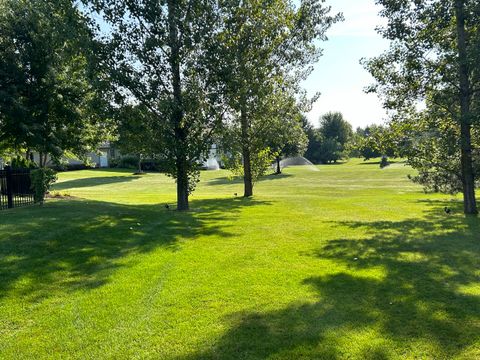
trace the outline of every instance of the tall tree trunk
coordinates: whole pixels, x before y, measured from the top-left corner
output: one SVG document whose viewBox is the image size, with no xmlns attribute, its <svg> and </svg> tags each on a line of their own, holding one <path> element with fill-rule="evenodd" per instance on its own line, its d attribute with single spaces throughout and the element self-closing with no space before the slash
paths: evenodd
<svg viewBox="0 0 480 360">
<path fill-rule="evenodd" d="M 278 155 L 276 158 L 276 165 L 277 169 L 276 170 L 276 174 L 281 174 L 280 159 L 280 158 Z"/>
<path fill-rule="evenodd" d="M 241 121 L 242 143 L 242 154 L 243 158 L 244 178 L 244 197 L 251 197 L 253 194 L 253 184 L 251 168 L 251 156 L 249 142 L 249 124 L 247 114 L 244 106 L 241 111 Z"/>
<path fill-rule="evenodd" d="M 464 0 L 455 0 L 456 25 L 457 35 L 457 43 L 459 67 L 458 68 L 460 84 L 460 102 L 461 148 L 461 162 L 464 208 L 464 214 L 478 214 L 476 203 L 475 192 L 475 178 L 473 168 L 471 134 L 471 114 L 470 110 L 471 98 L 471 86 L 469 78 L 469 74 L 467 54 L 467 41 L 465 27 L 465 7 Z"/>
<path fill-rule="evenodd" d="M 176 147 L 176 167 L 177 189 L 177 210 L 184 211 L 189 209 L 188 194 L 189 185 L 188 182 L 188 163 L 185 150 L 187 145 L 186 141 L 187 137 L 186 130 L 183 123 L 183 109 L 181 85 L 180 70 L 180 62 L 178 28 L 178 12 L 176 0 L 168 0 L 168 16 L 169 40 L 171 51 L 169 62 L 171 69 L 174 107 L 171 116 L 171 120 L 174 127 Z"/>
<path fill-rule="evenodd" d="M 142 172 L 141 161 L 141 154 L 139 154 L 138 165 L 138 173 L 141 173 Z"/>
<path fill-rule="evenodd" d="M 186 166 L 186 161 L 183 159 L 177 159 L 177 210 L 182 211 L 189 210 L 189 196 L 188 189 L 189 185 L 188 180 L 188 172 Z"/>
</svg>

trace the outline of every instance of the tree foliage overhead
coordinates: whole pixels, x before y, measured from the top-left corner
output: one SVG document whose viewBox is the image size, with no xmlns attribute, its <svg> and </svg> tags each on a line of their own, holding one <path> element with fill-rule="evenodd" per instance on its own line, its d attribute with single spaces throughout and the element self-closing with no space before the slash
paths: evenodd
<svg viewBox="0 0 480 360">
<path fill-rule="evenodd" d="M 390 49 L 380 56 L 364 63 L 378 82 L 368 90 L 376 92 L 382 96 L 386 108 L 392 110 L 393 128 L 399 131 L 398 136 L 412 144 L 415 150 L 407 153 L 409 163 L 421 172 L 416 179 L 430 189 L 456 191 L 463 191 L 465 213 L 476 213 L 474 183 L 478 176 L 476 172 L 478 157 L 475 137 L 480 118 L 479 96 L 480 92 L 480 3 L 475 0 L 396 1 L 392 0 L 377 0 L 383 7 L 382 15 L 388 19 L 388 25 L 380 31 L 384 37 L 392 41 Z M 438 182 L 446 185 L 437 187 Z"/>
<path fill-rule="evenodd" d="M 1 0 L 0 5 L 0 142 L 10 148 L 40 152 L 43 166 L 48 155 L 57 160 L 66 150 L 72 152 L 79 156 L 94 148 L 103 136 L 105 128 L 105 116 L 99 115 L 100 109 L 106 108 L 99 93 L 101 83 L 93 57 L 96 45 L 89 30 L 87 20 L 69 0 L 48 1 L 44 0 Z"/>
<path fill-rule="evenodd" d="M 155 120 L 155 127 L 161 134 L 161 146 L 155 147 L 165 159 L 168 173 L 176 179 L 178 210 L 185 210 L 189 207 L 188 196 L 193 191 L 198 180 L 198 164 L 211 145 L 213 133 L 221 119 L 222 92 L 218 91 L 217 73 L 219 57 L 216 44 L 219 19 L 219 5 L 216 1 L 204 0 L 160 1 L 92 0 L 92 7 L 104 20 L 108 25 L 108 36 L 104 39 L 108 56 L 107 64 L 117 93 L 117 102 L 143 106 L 149 113 L 149 117 Z"/>
</svg>

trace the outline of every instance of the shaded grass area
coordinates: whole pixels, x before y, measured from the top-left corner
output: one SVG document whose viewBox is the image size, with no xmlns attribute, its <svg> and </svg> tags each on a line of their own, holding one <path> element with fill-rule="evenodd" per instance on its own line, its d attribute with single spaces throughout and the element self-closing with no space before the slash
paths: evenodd
<svg viewBox="0 0 480 360">
<path fill-rule="evenodd" d="M 459 199 L 423 193 L 405 177 L 412 170 L 402 166 L 384 170 L 355 160 L 335 167 L 321 166 L 318 173 L 299 167 L 285 169 L 285 176 L 257 183 L 252 201 L 233 196 L 234 192 L 241 193 L 241 183 L 227 182 L 223 171 L 202 173 L 202 181 L 192 200 L 192 211 L 184 213 L 166 210 L 163 205 L 174 200 L 174 183 L 162 174 L 148 174 L 138 179 L 125 172 L 83 171 L 61 174 L 56 188 L 68 191 L 75 199 L 48 201 L 45 206 L 17 209 L 0 213 L 0 359 L 52 358 L 253 359 L 480 359 L 480 224 L 477 218 L 463 218 Z M 453 209 L 450 217 L 442 211 L 445 205 Z"/>
<path fill-rule="evenodd" d="M 137 180 L 141 176 L 108 176 L 106 177 L 100 177 L 77 179 L 64 181 L 54 186 L 54 190 L 63 190 L 73 188 L 89 187 L 96 186 L 126 182 Z"/>
<path fill-rule="evenodd" d="M 3 228 L 16 240 L 0 242 L 0 296 L 5 295 L 19 279 L 29 278 L 28 286 L 22 286 L 21 294 L 36 301 L 43 297 L 48 297 L 49 286 L 56 281 L 62 281 L 62 287 L 67 291 L 78 288 L 94 288 L 105 284 L 110 274 L 121 265 L 118 260 L 131 254 L 148 252 L 158 247 L 177 252 L 181 240 L 196 238 L 200 236 L 219 236 L 224 238 L 235 235 L 230 233 L 227 226 L 211 226 L 216 222 L 221 223 L 224 218 L 223 213 L 228 210 L 230 214 L 236 213 L 243 207 L 266 203 L 259 200 L 237 199 L 198 200 L 194 204 L 195 208 L 193 212 L 180 213 L 168 210 L 158 205 L 135 206 L 95 201 L 57 201 L 48 207 L 35 209 L 31 216 L 17 217 L 12 213 L 6 215 L 14 223 Z M 66 224 L 62 215 L 68 213 L 72 223 Z"/>
<path fill-rule="evenodd" d="M 361 229 L 368 235 L 360 239 L 336 239 L 314 252 L 302 254 L 308 257 L 332 260 L 345 266 L 346 271 L 304 278 L 303 284 L 313 289 L 317 295 L 317 300 L 307 303 L 296 303 L 282 309 L 264 313 L 259 311 L 237 313 L 227 317 L 232 327 L 211 350 L 184 357 L 185 359 L 234 358 L 260 359 L 273 357 L 298 358 L 344 359 L 352 356 L 350 351 L 344 351 L 346 341 L 359 342 L 348 345 L 356 351 L 355 358 L 370 359 L 413 358 L 478 358 L 480 354 L 480 273 L 479 269 L 480 239 L 480 225 L 477 219 L 443 218 L 437 208 L 429 215 L 430 221 L 412 219 L 399 222 L 388 221 L 332 223 L 334 227 L 345 226 L 353 231 Z M 382 269 L 382 276 L 365 276 L 371 269 Z M 365 338 L 373 331 L 377 334 L 365 342 Z"/>
</svg>

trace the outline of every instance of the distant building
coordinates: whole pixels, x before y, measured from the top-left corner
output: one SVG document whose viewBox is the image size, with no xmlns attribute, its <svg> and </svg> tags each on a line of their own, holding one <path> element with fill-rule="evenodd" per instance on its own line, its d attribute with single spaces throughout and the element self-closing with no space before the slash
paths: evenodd
<svg viewBox="0 0 480 360">
<path fill-rule="evenodd" d="M 120 158 L 122 155 L 118 149 L 109 142 L 106 141 L 100 144 L 97 151 L 88 153 L 86 156 L 91 165 L 98 168 L 107 168 L 112 164 L 112 160 Z M 213 144 L 209 152 L 208 158 L 202 162 L 202 168 L 208 170 L 217 170 L 222 167 L 222 161 L 220 152 L 216 144 Z M 76 165 L 85 165 L 84 161 L 76 157 L 63 156 L 61 161 L 63 164 L 75 166 Z M 39 153 L 33 152 L 33 161 L 38 164 L 40 161 Z M 46 166 L 54 166 L 55 164 L 52 159 L 48 156 Z M 3 169 L 5 162 L 1 157 L 0 160 L 0 169 Z"/>
<path fill-rule="evenodd" d="M 111 146 L 110 142 L 103 142 L 98 148 L 97 152 L 91 152 L 86 155 L 88 162 L 92 164 L 95 167 L 104 168 L 109 167 L 110 161 L 113 158 L 117 157 L 118 150 L 117 150 Z M 75 157 L 62 156 L 62 163 L 65 163 L 69 165 L 81 165 L 86 162 Z M 38 165 L 40 157 L 38 153 L 33 153 L 33 159 Z M 48 156 L 46 165 L 51 166 L 55 165 L 51 158 Z"/>
</svg>

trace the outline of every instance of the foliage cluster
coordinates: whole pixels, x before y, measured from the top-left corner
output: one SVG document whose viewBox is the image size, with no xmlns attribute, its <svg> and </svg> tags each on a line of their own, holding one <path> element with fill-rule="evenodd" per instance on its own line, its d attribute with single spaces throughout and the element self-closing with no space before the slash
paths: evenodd
<svg viewBox="0 0 480 360">
<path fill-rule="evenodd" d="M 30 153 L 35 151 L 40 154 L 40 166 L 45 166 L 48 158 L 58 159 L 67 151 L 71 151 L 81 156 L 96 145 L 105 133 L 105 117 L 101 115 L 108 107 L 101 93 L 101 80 L 94 59 L 96 45 L 87 20 L 73 3 L 67 0 L 50 1 L 42 0 L 2 0 L 0 4 L 0 139 L 3 148 L 11 149 L 17 153 Z"/>
<path fill-rule="evenodd" d="M 324 115 L 320 118 L 320 127 L 316 129 L 306 122 L 304 122 L 304 129 L 307 134 L 309 141 L 305 157 L 314 163 L 331 163 L 348 157 L 348 146 L 353 137 L 352 126 L 344 119 L 342 114 L 337 112 L 332 112 Z"/>
<path fill-rule="evenodd" d="M 53 169 L 47 168 L 39 168 L 37 169 L 31 170 L 30 174 L 32 191 L 34 191 L 34 201 L 37 203 L 43 203 L 45 196 L 48 192 L 51 186 L 57 179 L 56 173 Z"/>
<path fill-rule="evenodd" d="M 272 164 L 279 155 L 278 152 L 274 152 L 268 147 L 262 150 L 254 152 L 252 158 L 252 165 L 251 169 L 252 179 L 252 185 L 254 185 L 260 178 L 268 173 L 271 169 Z M 224 155 L 222 159 L 224 163 L 226 168 L 230 170 L 232 174 L 231 178 L 244 175 L 244 169 L 242 159 L 240 153 L 234 153 L 233 155 L 227 156 Z"/>
<path fill-rule="evenodd" d="M 32 161 L 27 159 L 24 157 L 20 156 L 16 156 L 11 159 L 10 164 L 11 168 L 14 169 L 32 169 L 36 168 L 36 164 Z"/>
</svg>

